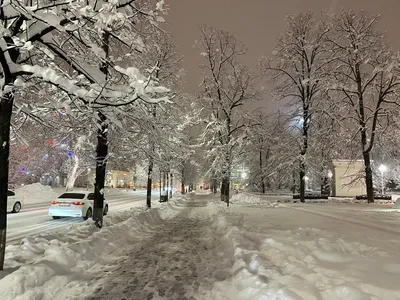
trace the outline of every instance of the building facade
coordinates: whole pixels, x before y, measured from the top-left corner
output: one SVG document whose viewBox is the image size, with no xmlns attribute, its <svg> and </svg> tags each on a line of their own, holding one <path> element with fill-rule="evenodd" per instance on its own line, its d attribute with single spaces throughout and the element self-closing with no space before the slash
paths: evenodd
<svg viewBox="0 0 400 300">
<path fill-rule="evenodd" d="M 332 196 L 337 197 L 353 197 L 358 195 L 362 195 L 366 194 L 366 188 L 364 178 L 360 175 L 363 174 L 364 164 L 362 160 L 332 160 L 332 183 L 331 187 L 332 191 Z"/>
</svg>

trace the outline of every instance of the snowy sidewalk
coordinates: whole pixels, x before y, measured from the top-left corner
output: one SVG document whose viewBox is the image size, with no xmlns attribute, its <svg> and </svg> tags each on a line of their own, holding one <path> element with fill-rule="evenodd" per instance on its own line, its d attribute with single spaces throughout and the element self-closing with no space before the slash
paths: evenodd
<svg viewBox="0 0 400 300">
<path fill-rule="evenodd" d="M 225 248 L 217 241 L 221 238 L 211 232 L 209 212 L 205 209 L 210 197 L 199 195 L 187 201 L 179 214 L 156 228 L 154 235 L 148 237 L 143 243 L 129 246 L 124 249 L 121 254 L 122 258 L 118 261 L 118 265 L 106 272 L 107 274 L 93 283 L 95 290 L 92 295 L 85 298 L 89 300 L 114 299 L 209 299 L 210 292 L 215 281 L 225 279 L 230 273 L 222 271 L 232 266 L 232 261 L 224 256 L 224 251 L 218 251 L 218 246 Z"/>
</svg>

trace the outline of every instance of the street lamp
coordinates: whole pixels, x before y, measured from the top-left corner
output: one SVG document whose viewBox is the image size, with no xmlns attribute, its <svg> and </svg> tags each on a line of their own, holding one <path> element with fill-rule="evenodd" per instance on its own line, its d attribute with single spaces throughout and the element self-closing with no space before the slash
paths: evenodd
<svg viewBox="0 0 400 300">
<path fill-rule="evenodd" d="M 381 174 L 381 186 L 382 194 L 384 194 L 384 180 L 383 176 L 384 172 L 385 172 L 387 171 L 387 167 L 385 165 L 381 164 L 378 169 L 379 169 L 379 170 Z"/>
</svg>

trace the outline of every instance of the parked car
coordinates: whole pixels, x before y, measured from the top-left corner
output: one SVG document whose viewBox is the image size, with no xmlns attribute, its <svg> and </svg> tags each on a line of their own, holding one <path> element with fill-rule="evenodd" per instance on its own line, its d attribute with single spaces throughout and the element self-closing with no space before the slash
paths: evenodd
<svg viewBox="0 0 400 300">
<path fill-rule="evenodd" d="M 8 192 L 7 197 L 8 195 L 7 202 L 7 211 L 14 213 L 18 213 L 22 209 L 24 200 L 22 199 L 17 198 L 14 192 L 10 190 L 8 190 Z"/>
<path fill-rule="evenodd" d="M 94 200 L 94 193 L 84 192 L 69 192 L 63 194 L 59 196 L 57 200 L 52 200 L 48 211 L 49 215 L 53 217 L 53 219 L 58 219 L 62 217 L 83 217 L 84 220 L 91 218 L 93 214 Z M 107 215 L 108 211 L 108 204 L 105 200 L 103 211 L 103 215 Z"/>
</svg>

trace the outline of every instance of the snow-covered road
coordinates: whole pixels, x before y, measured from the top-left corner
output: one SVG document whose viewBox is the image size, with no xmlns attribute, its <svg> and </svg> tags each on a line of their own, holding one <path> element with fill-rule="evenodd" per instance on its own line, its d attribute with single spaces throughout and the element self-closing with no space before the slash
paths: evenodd
<svg viewBox="0 0 400 300">
<path fill-rule="evenodd" d="M 14 243 L 26 236 L 35 235 L 46 232 L 48 232 L 67 227 L 73 224 L 83 222 L 83 218 L 64 218 L 57 220 L 52 219 L 48 214 L 49 200 L 41 203 L 26 204 L 19 214 L 8 214 L 7 243 Z M 106 199 L 109 204 L 109 212 L 123 211 L 132 207 L 143 206 L 145 205 L 145 191 L 138 191 L 136 192 L 130 191 L 128 192 L 111 194 L 106 197 Z M 153 195 L 153 201 L 157 201 L 157 191 Z M 29 202 L 29 195 L 26 201 Z"/>
</svg>

